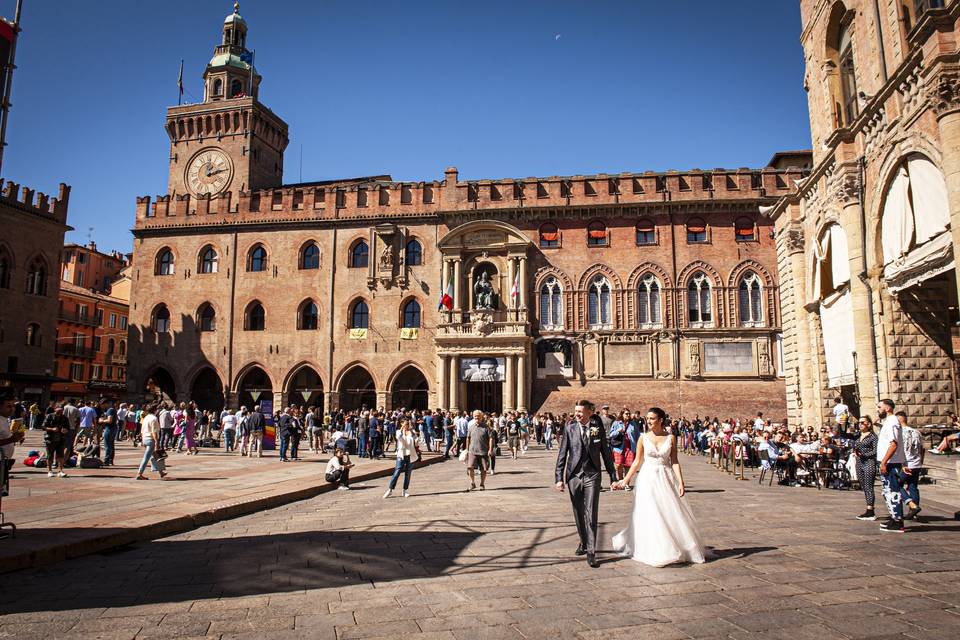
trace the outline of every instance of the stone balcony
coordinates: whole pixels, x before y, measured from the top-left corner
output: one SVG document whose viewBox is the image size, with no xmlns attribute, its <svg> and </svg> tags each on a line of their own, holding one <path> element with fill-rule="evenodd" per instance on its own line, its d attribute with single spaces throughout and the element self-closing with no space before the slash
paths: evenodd
<svg viewBox="0 0 960 640">
<path fill-rule="evenodd" d="M 442 322 L 437 327 L 437 339 L 490 337 L 495 338 L 510 338 L 525 337 L 530 335 L 527 309 L 508 309 L 506 310 L 476 311 L 442 311 Z"/>
</svg>

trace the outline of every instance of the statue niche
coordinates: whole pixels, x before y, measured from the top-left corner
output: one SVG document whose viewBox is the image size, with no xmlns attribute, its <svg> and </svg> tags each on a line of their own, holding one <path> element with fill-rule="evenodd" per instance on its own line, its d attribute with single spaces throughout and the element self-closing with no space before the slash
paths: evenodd
<svg viewBox="0 0 960 640">
<path fill-rule="evenodd" d="M 487 263 L 476 268 L 474 272 L 474 284 L 473 288 L 474 298 L 474 309 L 479 310 L 496 310 L 499 306 L 499 297 L 493 286 L 493 282 L 497 272 L 494 266 Z"/>
</svg>

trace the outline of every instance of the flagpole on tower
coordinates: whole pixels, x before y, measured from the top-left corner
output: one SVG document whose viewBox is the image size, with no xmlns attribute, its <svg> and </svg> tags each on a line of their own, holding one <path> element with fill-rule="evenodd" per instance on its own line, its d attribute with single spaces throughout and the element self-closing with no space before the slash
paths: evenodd
<svg viewBox="0 0 960 640">
<path fill-rule="evenodd" d="M 183 86 L 183 70 L 184 62 L 182 58 L 179 70 L 178 83 L 178 106 L 181 105 L 184 91 Z"/>
<path fill-rule="evenodd" d="M 2 167 L 3 154 L 6 143 L 6 131 L 9 112 L 11 104 L 10 97 L 12 82 L 12 75 L 15 68 L 15 57 L 17 40 L 19 35 L 22 9 L 22 0 L 17 0 L 14 22 L 10 24 L 4 20 L 4 30 L 8 32 L 3 35 L 9 38 L 8 60 L 1 60 L 3 83 L 0 110 L 2 114 L 0 118 L 0 167 Z"/>
</svg>

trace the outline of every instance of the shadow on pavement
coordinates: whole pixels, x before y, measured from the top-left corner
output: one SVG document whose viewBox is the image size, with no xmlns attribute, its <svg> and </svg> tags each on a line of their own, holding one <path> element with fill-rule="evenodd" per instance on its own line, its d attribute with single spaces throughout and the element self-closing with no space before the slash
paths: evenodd
<svg viewBox="0 0 960 640">
<path fill-rule="evenodd" d="M 160 540 L 134 545 L 108 554 L 88 556 L 77 560 L 70 578 L 64 581 L 61 565 L 18 574 L 7 574 L 4 586 L 0 587 L 0 615 L 13 613 L 69 610 L 83 608 L 178 602 L 201 598 L 246 596 L 348 586 L 438 575 L 455 566 L 456 558 L 483 534 L 469 531 L 445 532 L 393 531 L 318 531 L 299 533 L 195 540 Z"/>
</svg>

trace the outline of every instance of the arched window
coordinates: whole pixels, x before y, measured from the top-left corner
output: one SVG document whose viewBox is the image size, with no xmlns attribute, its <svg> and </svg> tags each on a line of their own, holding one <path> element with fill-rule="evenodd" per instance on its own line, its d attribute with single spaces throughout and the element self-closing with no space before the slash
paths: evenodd
<svg viewBox="0 0 960 640">
<path fill-rule="evenodd" d="M 170 314 L 168 309 L 163 303 L 154 308 L 152 323 L 152 327 L 155 332 L 164 334 L 169 332 L 170 328 Z"/>
<path fill-rule="evenodd" d="M 198 325 L 201 332 L 216 331 L 216 312 L 212 305 L 208 303 L 204 303 L 200 308 L 198 312 Z"/>
<path fill-rule="evenodd" d="M 304 269 L 308 270 L 315 269 L 319 269 L 320 261 L 320 250 L 316 243 L 311 241 L 302 248 L 300 258 L 300 269 Z"/>
<path fill-rule="evenodd" d="M 554 248 L 559 246 L 560 236 L 557 225 L 552 223 L 545 223 L 540 227 L 539 234 L 539 246 L 543 248 Z"/>
<path fill-rule="evenodd" d="M 738 218 L 735 223 L 735 238 L 737 242 L 751 242 L 757 240 L 756 229 L 754 223 L 750 218 Z"/>
<path fill-rule="evenodd" d="M 156 275 L 173 275 L 175 266 L 174 256 L 171 250 L 165 248 L 161 250 L 156 259 L 155 272 Z"/>
<path fill-rule="evenodd" d="M 9 289 L 11 276 L 12 266 L 13 261 L 6 249 L 0 246 L 0 288 L 5 289 Z"/>
<path fill-rule="evenodd" d="M 368 328 L 369 320 L 369 312 L 367 304 L 364 300 L 358 300 L 352 307 L 350 315 L 350 328 L 360 329 L 364 329 Z"/>
<path fill-rule="evenodd" d="M 838 65 L 839 69 L 841 94 L 845 118 L 843 124 L 850 124 L 857 116 L 859 111 L 855 68 L 853 55 L 852 40 L 850 30 L 851 23 L 849 22 L 841 27 L 838 38 L 838 45 L 837 49 L 839 53 Z"/>
<path fill-rule="evenodd" d="M 638 322 L 641 327 L 653 327 L 662 325 L 660 292 L 661 288 L 659 283 L 653 274 L 646 274 L 640 281 L 638 292 Z"/>
<path fill-rule="evenodd" d="M 611 302 L 611 288 L 608 281 L 602 276 L 597 275 L 593 278 L 588 286 L 588 323 L 591 328 L 609 328 L 612 324 L 611 319 L 612 315 Z"/>
<path fill-rule="evenodd" d="M 111 355 L 114 353 L 116 345 L 115 341 L 112 337 L 108 339 L 107 348 L 107 352 L 106 350 L 107 355 Z"/>
<path fill-rule="evenodd" d="M 411 239 L 406 243 L 405 256 L 406 264 L 410 266 L 417 266 L 422 264 L 422 247 L 419 241 L 415 239 Z"/>
<path fill-rule="evenodd" d="M 403 328 L 419 328 L 421 321 L 421 308 L 419 303 L 415 300 L 409 300 L 403 307 Z"/>
<path fill-rule="evenodd" d="M 248 305 L 245 317 L 245 325 L 244 329 L 248 331 L 263 331 L 265 327 L 265 311 L 261 303 L 256 301 Z"/>
<path fill-rule="evenodd" d="M 365 268 L 368 266 L 369 250 L 367 243 L 363 240 L 358 240 L 350 250 L 348 266 L 354 268 Z"/>
<path fill-rule="evenodd" d="M 218 269 L 218 255 L 215 249 L 212 246 L 208 245 L 201 250 L 198 268 L 199 273 L 208 274 L 217 273 Z"/>
<path fill-rule="evenodd" d="M 313 300 L 306 300 L 301 305 L 299 309 L 297 325 L 299 330 L 316 330 L 318 327 L 318 308 Z"/>
<path fill-rule="evenodd" d="M 652 221 L 648 220 L 640 220 L 636 226 L 636 245 L 651 245 L 656 244 L 656 236 L 655 227 Z"/>
<path fill-rule="evenodd" d="M 120 340 L 118 344 L 118 355 L 122 356 L 126 355 L 126 343 L 124 340 Z"/>
<path fill-rule="evenodd" d="M 36 257 L 30 264 L 28 268 L 26 286 L 26 293 L 41 296 L 45 296 L 47 292 L 47 275 L 45 263 L 40 257 Z"/>
<path fill-rule="evenodd" d="M 705 273 L 698 271 L 692 275 L 688 282 L 688 320 L 691 327 L 700 327 L 709 326 L 712 322 L 712 310 L 711 287 L 709 279 Z"/>
<path fill-rule="evenodd" d="M 703 243 L 707 242 L 707 227 L 703 220 L 699 219 L 693 219 L 688 222 L 686 227 L 687 235 L 687 243 Z"/>
<path fill-rule="evenodd" d="M 540 289 L 540 324 L 542 328 L 557 329 L 563 329 L 562 288 L 559 282 L 555 277 L 551 276 L 544 281 Z"/>
<path fill-rule="evenodd" d="M 266 250 L 263 246 L 258 244 L 253 247 L 249 252 L 247 268 L 248 272 L 262 272 L 266 270 L 267 262 L 267 254 Z"/>
<path fill-rule="evenodd" d="M 595 221 L 588 224 L 587 235 L 587 246 L 606 246 L 607 244 L 608 238 L 606 225 L 600 221 Z"/>
<path fill-rule="evenodd" d="M 222 80 L 218 78 L 214 80 L 213 87 L 213 95 L 218 96 L 222 95 L 223 89 L 223 85 Z"/>
<path fill-rule="evenodd" d="M 231 97 L 237 97 L 243 95 L 243 83 L 239 80 L 236 79 L 231 82 Z"/>
<path fill-rule="evenodd" d="M 35 323 L 31 323 L 27 325 L 26 331 L 25 342 L 26 346 L 37 347 L 41 345 L 40 336 L 40 325 Z"/>
<path fill-rule="evenodd" d="M 738 304 L 740 316 L 740 325 L 750 327 L 763 326 L 763 299 L 761 283 L 759 278 L 753 271 L 749 271 L 741 277 L 738 287 Z"/>
</svg>

